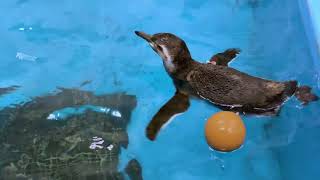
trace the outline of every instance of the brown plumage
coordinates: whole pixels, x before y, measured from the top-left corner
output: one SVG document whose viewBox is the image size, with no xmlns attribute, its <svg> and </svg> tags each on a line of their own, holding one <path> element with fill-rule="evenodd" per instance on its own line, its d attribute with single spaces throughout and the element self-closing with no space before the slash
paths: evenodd
<svg viewBox="0 0 320 180">
<path fill-rule="evenodd" d="M 174 97 L 165 104 L 153 118 L 147 129 L 147 135 L 152 141 L 160 129 L 173 115 L 186 111 L 189 106 L 188 96 L 192 96 L 199 97 L 212 103 L 222 109 L 244 113 L 268 115 L 274 115 L 278 113 L 281 106 L 285 100 L 297 92 L 299 100 L 306 104 L 311 101 L 318 100 L 317 96 L 311 93 L 311 88 L 306 86 L 299 88 L 296 81 L 289 81 L 281 82 L 263 79 L 249 75 L 227 66 L 230 61 L 241 51 L 235 48 L 229 49 L 222 53 L 219 53 L 213 56 L 208 63 L 201 63 L 193 60 L 185 42 L 175 35 L 168 33 L 160 33 L 152 35 L 136 31 L 136 34 L 146 40 L 151 46 L 161 57 L 166 70 L 172 79 L 177 91 Z"/>
<path fill-rule="evenodd" d="M 211 65 L 196 63 L 189 74 L 188 82 L 190 86 L 200 97 L 208 100 L 214 104 L 219 106 L 225 109 L 238 111 L 246 113 L 255 113 L 259 114 L 264 113 L 274 113 L 286 98 L 291 96 L 295 91 L 297 83 L 295 81 L 287 82 L 277 82 L 254 77 L 225 66 Z"/>
</svg>

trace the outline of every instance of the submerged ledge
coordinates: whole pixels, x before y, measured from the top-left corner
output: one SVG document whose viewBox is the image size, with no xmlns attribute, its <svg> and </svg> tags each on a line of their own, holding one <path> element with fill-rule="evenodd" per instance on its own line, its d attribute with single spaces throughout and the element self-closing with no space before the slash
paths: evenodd
<svg viewBox="0 0 320 180">
<path fill-rule="evenodd" d="M 76 89 L 59 88 L 59 91 L 35 98 L 25 103 L 3 108 L 0 112 L 0 179 L 19 179 L 23 180 L 32 179 L 53 179 L 57 180 L 72 179 L 108 179 L 121 180 L 125 178 L 125 173 L 118 170 L 119 157 L 121 152 L 121 148 L 127 148 L 129 141 L 127 127 L 131 120 L 131 114 L 137 103 L 136 96 L 123 93 L 96 95 L 93 92 Z M 134 159 L 127 167 L 128 175 L 131 179 L 142 180 L 142 170 L 138 161 Z M 72 113 L 65 117 L 65 121 L 54 120 L 46 118 L 52 113 L 64 109 L 80 109 L 83 107 L 90 107 L 76 113 Z M 122 116 L 104 111 L 98 111 L 91 107 L 108 107 L 113 112 L 118 111 Z"/>
</svg>

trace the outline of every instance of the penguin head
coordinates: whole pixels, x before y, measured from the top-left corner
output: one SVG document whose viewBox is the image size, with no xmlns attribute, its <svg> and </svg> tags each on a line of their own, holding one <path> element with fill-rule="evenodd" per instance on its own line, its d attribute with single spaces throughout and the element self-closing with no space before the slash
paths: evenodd
<svg viewBox="0 0 320 180">
<path fill-rule="evenodd" d="M 159 33 L 152 35 L 150 35 L 140 31 L 135 31 L 136 34 L 147 41 L 155 52 L 162 58 L 166 68 L 169 72 L 172 72 L 176 70 L 179 65 L 191 59 L 191 56 L 189 51 L 184 41 L 178 37 L 170 33 Z"/>
</svg>

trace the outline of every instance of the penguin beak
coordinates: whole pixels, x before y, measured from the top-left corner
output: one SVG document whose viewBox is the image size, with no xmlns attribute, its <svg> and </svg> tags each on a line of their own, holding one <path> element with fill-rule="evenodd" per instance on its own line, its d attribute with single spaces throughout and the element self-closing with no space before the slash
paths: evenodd
<svg viewBox="0 0 320 180">
<path fill-rule="evenodd" d="M 163 51 L 161 46 L 157 44 L 153 41 L 151 40 L 152 36 L 140 31 L 135 31 L 135 34 L 142 38 L 146 40 L 155 52 L 159 54 L 162 58 L 162 59 L 166 59 L 166 57 L 163 53 L 162 51 Z"/>
<path fill-rule="evenodd" d="M 140 31 L 135 31 L 135 34 L 149 42 L 149 43 L 152 42 L 151 39 L 152 36 Z"/>
</svg>

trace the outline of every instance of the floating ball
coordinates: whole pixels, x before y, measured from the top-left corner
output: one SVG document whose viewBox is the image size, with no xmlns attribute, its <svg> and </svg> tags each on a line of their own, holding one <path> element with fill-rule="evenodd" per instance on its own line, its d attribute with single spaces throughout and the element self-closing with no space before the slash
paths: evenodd
<svg viewBox="0 0 320 180">
<path fill-rule="evenodd" d="M 240 116 L 233 112 L 226 111 L 222 111 L 215 114 L 209 118 L 205 126 L 205 135 L 208 145 L 214 149 L 219 151 L 228 152 L 238 149 L 244 143 L 246 132 L 245 126 Z"/>
</svg>

